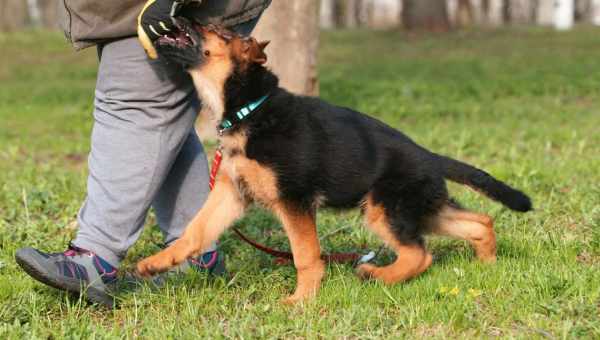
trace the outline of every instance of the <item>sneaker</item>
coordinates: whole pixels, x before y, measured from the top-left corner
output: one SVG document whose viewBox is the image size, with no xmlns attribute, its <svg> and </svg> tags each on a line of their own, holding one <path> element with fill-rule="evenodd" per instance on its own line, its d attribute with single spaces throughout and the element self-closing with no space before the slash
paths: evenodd
<svg viewBox="0 0 600 340">
<path fill-rule="evenodd" d="M 84 295 L 87 300 L 112 308 L 114 304 L 114 297 L 110 294 L 111 288 L 117 283 L 117 269 L 93 252 L 70 245 L 64 253 L 45 253 L 33 248 L 23 248 L 18 250 L 15 255 L 16 261 L 23 270 L 33 278 L 45 284 L 58 289 Z"/>
<path fill-rule="evenodd" d="M 211 275 L 218 276 L 224 275 L 226 271 L 224 257 L 218 250 L 210 251 L 196 257 L 191 258 L 179 265 L 175 270 L 177 272 L 185 272 L 191 269 L 200 272 L 205 272 Z"/>
</svg>

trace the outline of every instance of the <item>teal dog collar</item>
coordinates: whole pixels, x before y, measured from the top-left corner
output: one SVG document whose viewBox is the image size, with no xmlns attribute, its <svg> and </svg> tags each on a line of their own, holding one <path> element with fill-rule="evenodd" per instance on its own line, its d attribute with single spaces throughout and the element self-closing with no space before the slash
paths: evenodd
<svg viewBox="0 0 600 340">
<path fill-rule="evenodd" d="M 218 128 L 219 135 L 221 135 L 227 130 L 231 129 L 234 125 L 235 122 L 240 122 L 246 118 L 264 102 L 269 96 L 269 94 L 267 94 L 254 101 L 243 107 L 237 111 L 234 117 L 234 122 L 228 119 L 223 119 L 219 125 Z"/>
</svg>

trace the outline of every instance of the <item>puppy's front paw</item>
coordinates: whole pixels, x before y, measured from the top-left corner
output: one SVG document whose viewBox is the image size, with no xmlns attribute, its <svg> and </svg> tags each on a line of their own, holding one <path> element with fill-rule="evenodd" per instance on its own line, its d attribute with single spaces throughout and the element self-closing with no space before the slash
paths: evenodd
<svg viewBox="0 0 600 340">
<path fill-rule="evenodd" d="M 374 278 L 374 273 L 377 269 L 377 267 L 373 265 L 368 263 L 366 263 L 359 265 L 356 269 L 356 273 L 359 278 L 363 280 L 370 280 Z"/>
<path fill-rule="evenodd" d="M 294 305 L 310 300 L 310 296 L 294 294 L 286 297 L 281 300 L 281 304 L 282 303 L 286 305 Z"/>
<path fill-rule="evenodd" d="M 191 256 L 197 253 L 198 248 L 191 247 L 188 240 L 181 238 L 174 243 L 174 244 L 158 253 L 143 260 L 137 264 L 137 271 L 139 275 L 147 277 L 156 274 L 164 272 L 181 263 Z M 197 241 L 195 244 L 199 244 Z"/>
<path fill-rule="evenodd" d="M 161 273 L 166 271 L 175 265 L 174 260 L 172 256 L 165 252 L 161 252 L 160 254 L 154 255 L 143 260 L 138 263 L 136 268 L 138 274 L 144 277 L 149 277 L 156 274 Z"/>
</svg>

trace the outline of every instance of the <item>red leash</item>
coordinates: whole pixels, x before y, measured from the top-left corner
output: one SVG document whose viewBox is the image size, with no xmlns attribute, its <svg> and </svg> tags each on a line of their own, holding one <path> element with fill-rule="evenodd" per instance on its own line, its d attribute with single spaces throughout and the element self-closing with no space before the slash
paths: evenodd
<svg viewBox="0 0 600 340">
<path fill-rule="evenodd" d="M 222 159 L 222 154 L 220 146 L 216 151 L 213 160 L 210 173 L 209 185 L 210 191 L 214 188 L 216 176 L 218 172 Z"/>
<path fill-rule="evenodd" d="M 252 240 L 245 235 L 237 228 L 232 228 L 235 233 L 243 240 L 255 248 L 277 258 L 278 258 L 278 263 L 282 264 L 288 262 L 289 260 L 293 260 L 293 254 L 289 252 L 273 249 L 258 243 Z M 363 257 L 357 253 L 333 253 L 331 254 L 324 254 L 320 256 L 324 261 L 338 263 L 343 263 L 356 262 Z M 216 176 L 218 172 L 222 159 L 222 153 L 220 148 L 218 148 L 215 153 L 211 168 L 210 175 L 209 186 L 211 190 L 214 188 Z"/>
</svg>

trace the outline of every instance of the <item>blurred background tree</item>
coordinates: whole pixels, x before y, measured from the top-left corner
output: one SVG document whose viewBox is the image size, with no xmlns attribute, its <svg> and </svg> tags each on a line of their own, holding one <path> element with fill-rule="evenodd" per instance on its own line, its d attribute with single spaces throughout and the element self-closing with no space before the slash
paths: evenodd
<svg viewBox="0 0 600 340">
<path fill-rule="evenodd" d="M 278 39 L 271 33 L 267 33 L 268 29 L 261 27 L 278 27 L 277 31 L 284 35 L 294 31 L 286 26 L 298 25 L 299 21 L 307 32 L 312 34 L 314 25 L 327 29 L 364 27 L 376 29 L 402 28 L 412 30 L 446 31 L 452 29 L 479 27 L 497 27 L 505 25 L 560 25 L 559 21 L 566 20 L 568 29 L 571 21 L 589 23 L 600 25 L 600 0 L 305 0 L 274 0 L 272 6 L 263 17 L 263 23 L 259 29 L 262 34 L 270 35 L 272 39 Z M 10 31 L 32 26 L 51 28 L 57 28 L 57 6 L 65 5 L 60 0 L 0 0 L 0 31 Z"/>
<path fill-rule="evenodd" d="M 273 5 L 274 10 L 270 10 L 262 17 L 267 21 L 269 16 L 276 16 L 285 13 L 285 18 L 297 22 L 296 16 L 304 17 L 300 20 L 310 20 L 310 16 L 305 15 L 304 8 L 310 7 L 312 15 L 318 16 L 320 27 L 325 29 L 362 27 L 375 28 L 390 28 L 399 27 L 410 29 L 440 31 L 478 26 L 489 26 L 516 25 L 523 24 L 556 25 L 559 16 L 570 18 L 574 21 L 600 25 L 600 0 L 319 0 L 274 0 Z M 32 26 L 39 26 L 49 28 L 57 28 L 57 6 L 64 5 L 61 0 L 0 0 L 0 31 L 10 31 Z M 314 9 L 316 5 L 320 12 L 319 16 Z M 566 9 L 565 13 L 558 12 Z"/>
<path fill-rule="evenodd" d="M 30 23 L 29 13 L 28 9 L 27 4 L 24 0 L 0 0 L 0 31 L 13 31 L 24 27 Z"/>
<path fill-rule="evenodd" d="M 58 28 L 58 22 L 57 18 L 58 14 L 57 8 L 57 0 L 27 0 L 34 5 L 32 6 L 38 7 L 40 15 L 39 22 L 43 27 L 52 28 Z"/>
<path fill-rule="evenodd" d="M 448 31 L 450 28 L 447 1 L 443 0 L 403 0 L 402 19 L 403 27 L 409 30 L 426 30 L 436 32 L 441 32 Z"/>
<path fill-rule="evenodd" d="M 371 29 L 404 29 L 414 31 L 426 31 L 443 32 L 455 29 L 493 28 L 508 25 L 542 25 L 553 26 L 560 29 L 569 29 L 573 22 L 582 22 L 600 25 L 600 0 L 287 0 L 275 0 L 271 6 L 264 14 L 254 34 L 261 39 L 272 40 L 275 46 L 285 46 L 285 48 L 269 48 L 269 64 L 281 77 L 283 85 L 297 93 L 313 95 L 318 94 L 317 59 L 317 52 L 319 40 L 319 28 L 328 29 L 365 27 Z M 0 31 L 10 31 L 30 27 L 57 29 L 57 6 L 64 6 L 64 2 L 57 0 L 0 0 Z"/>
<path fill-rule="evenodd" d="M 285 48 L 268 48 L 268 65 L 279 75 L 281 83 L 290 91 L 301 94 L 318 95 L 317 58 L 317 53 L 319 42 L 319 0 L 279 1 L 275 0 L 263 15 L 253 34 L 258 40 L 270 40 L 274 46 L 285 46 Z"/>
<path fill-rule="evenodd" d="M 572 18 L 576 22 L 582 22 L 600 25 L 600 0 L 321 0 L 320 23 L 321 27 L 325 29 L 362 27 L 375 28 L 390 28 L 399 27 L 411 30 L 445 31 L 451 29 L 467 28 L 472 26 L 497 27 L 505 25 L 556 25 L 562 9 L 568 9 L 564 16 Z"/>
</svg>

